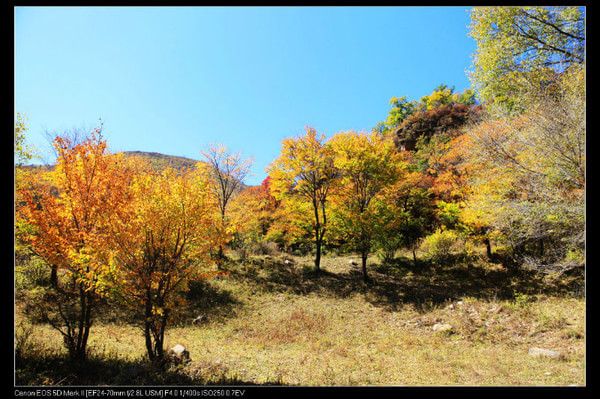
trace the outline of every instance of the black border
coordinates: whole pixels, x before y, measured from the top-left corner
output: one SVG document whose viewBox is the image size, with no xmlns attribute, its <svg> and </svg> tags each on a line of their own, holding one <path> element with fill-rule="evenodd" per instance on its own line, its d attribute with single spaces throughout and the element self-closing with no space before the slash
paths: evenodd
<svg viewBox="0 0 600 399">
<path fill-rule="evenodd" d="M 12 133 L 14 126 L 14 100 L 14 78 L 14 7 L 19 6 L 215 6 L 412 6 L 430 6 L 573 5 L 586 7 L 586 85 L 587 89 L 586 110 L 587 130 L 593 132 L 594 115 L 592 111 L 594 87 L 593 59 L 593 24 L 589 24 L 593 14 L 591 0 L 580 1 L 562 0 L 531 1 L 527 0 L 491 1 L 470 1 L 410 0 L 401 2 L 377 0 L 370 1 L 362 0 L 294 0 L 277 3 L 273 1 L 257 0 L 247 2 L 231 0 L 225 4 L 213 1 L 157 0 L 123 0 L 90 1 L 60 0 L 53 1 L 33 0 L 2 1 L 3 14 L 0 24 L 2 35 L 2 54 L 8 55 L 3 63 L 6 67 L 0 100 L 6 100 L 2 107 L 4 132 L 1 136 L 3 154 L 0 158 L 2 185 L 2 192 L 0 204 L 3 248 L 1 265 L 11 273 L 3 273 L 1 294 L 4 306 L 0 306 L 2 318 L 2 343 L 0 347 L 2 363 L 7 366 L 2 373 L 2 391 L 8 395 L 16 397 L 16 391 L 24 392 L 53 389 L 53 387 L 14 387 L 14 352 L 12 347 L 14 327 L 14 247 L 13 243 L 14 221 L 14 143 Z M 327 398 L 334 396 L 382 397 L 391 398 L 430 396 L 438 396 L 448 398 L 474 398 L 513 395 L 517 397 L 527 396 L 573 398 L 590 395 L 595 384 L 591 370 L 593 365 L 590 361 L 586 365 L 586 387 L 383 387 L 319 387 L 235 386 L 153 387 L 175 389 L 236 389 L 245 390 L 244 398 L 261 398 L 304 397 Z M 597 266 L 594 262 L 586 259 L 586 359 L 593 359 L 591 347 L 592 341 L 590 315 L 593 293 L 590 282 Z M 587 209 L 593 210 L 592 192 L 589 188 L 594 176 L 590 171 L 588 163 L 586 181 L 586 244 L 594 235 L 589 229 L 591 213 Z M 597 147 L 592 144 L 596 139 L 594 133 L 586 136 L 586 153 L 589 158 Z M 130 389 L 152 390 L 153 386 L 133 387 L 106 387 L 118 392 Z M 85 387 L 64 387 L 65 390 L 99 389 L 95 386 Z M 586 257 L 593 258 L 594 249 L 586 251 Z M 60 397 L 50 394 L 42 397 Z"/>
</svg>

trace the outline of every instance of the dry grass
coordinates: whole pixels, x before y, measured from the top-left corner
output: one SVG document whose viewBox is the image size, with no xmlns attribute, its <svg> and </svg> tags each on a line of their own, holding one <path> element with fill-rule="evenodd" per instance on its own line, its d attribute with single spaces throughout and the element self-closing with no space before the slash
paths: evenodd
<svg viewBox="0 0 600 399">
<path fill-rule="evenodd" d="M 420 273 L 405 271 L 399 274 L 372 272 L 374 281 L 370 286 L 360 282 L 360 275 L 350 270 L 347 258 L 325 258 L 324 275 L 317 279 L 306 268 L 312 261 L 307 258 L 296 258 L 296 265 L 288 266 L 277 260 L 263 262 L 259 259 L 242 267 L 232 266 L 231 278 L 212 282 L 212 289 L 236 300 L 239 305 L 229 317 L 221 313 L 202 326 L 180 325 L 168 330 L 167 347 L 180 342 L 191 351 L 192 362 L 176 371 L 191 381 L 205 383 L 231 381 L 238 383 L 309 385 L 584 385 L 585 357 L 584 328 L 585 301 L 579 298 L 551 295 L 520 296 L 516 300 L 485 297 L 447 295 L 454 300 L 439 300 L 443 295 L 411 301 L 404 295 L 420 282 L 426 291 L 444 283 L 427 276 L 430 286 L 420 281 Z M 140 329 L 128 325 L 99 324 L 93 327 L 90 343 L 95 354 L 129 362 L 139 361 L 145 352 Z M 47 347 L 60 348 L 60 336 L 47 326 L 37 325 L 31 337 L 34 341 Z M 558 350 L 566 356 L 560 360 L 535 358 L 528 355 L 528 349 L 533 346 Z M 439 322 L 452 324 L 453 333 L 434 333 L 431 326 Z M 400 291 L 385 293 L 384 288 Z"/>
</svg>

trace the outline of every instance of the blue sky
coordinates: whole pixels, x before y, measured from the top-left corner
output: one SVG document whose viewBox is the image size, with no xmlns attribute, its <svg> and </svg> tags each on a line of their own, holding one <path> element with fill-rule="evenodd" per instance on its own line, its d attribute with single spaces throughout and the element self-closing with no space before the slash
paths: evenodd
<svg viewBox="0 0 600 399">
<path fill-rule="evenodd" d="M 345 130 L 368 130 L 386 117 L 391 96 L 420 97 L 431 92 L 439 83 L 446 83 L 461 91 L 469 86 L 467 74 L 475 44 L 468 35 L 469 13 L 467 8 L 457 7 L 420 8 L 416 7 L 212 7 L 156 8 L 16 7 L 15 12 L 15 110 L 26 115 L 29 125 L 28 139 L 48 161 L 53 161 L 44 133 L 74 128 L 94 128 L 100 117 L 112 151 L 134 150 L 151 151 L 200 159 L 200 151 L 211 143 L 221 143 L 254 159 L 253 174 L 246 183 L 257 184 L 266 176 L 265 167 L 278 155 L 282 138 L 300 135 L 307 124 L 328 135 Z"/>
</svg>

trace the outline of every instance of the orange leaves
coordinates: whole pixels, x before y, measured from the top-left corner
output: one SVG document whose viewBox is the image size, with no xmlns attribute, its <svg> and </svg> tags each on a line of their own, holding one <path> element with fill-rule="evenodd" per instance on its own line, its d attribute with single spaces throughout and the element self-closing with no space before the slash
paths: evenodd
<svg viewBox="0 0 600 399">
<path fill-rule="evenodd" d="M 46 260 L 49 264 L 78 276 L 80 280 L 89 290 L 93 290 L 106 270 L 99 254 L 105 252 L 111 221 L 115 212 L 125 204 L 127 188 L 130 178 L 128 170 L 121 165 L 122 159 L 118 156 L 107 154 L 106 145 L 99 131 L 95 131 L 89 136 L 77 144 L 65 137 L 57 137 L 54 142 L 58 155 L 57 164 L 54 170 L 48 172 L 47 179 L 23 184 L 19 193 L 24 203 L 18 212 L 19 216 L 32 226 L 32 232 L 23 238 L 30 243 L 36 253 Z"/>
<path fill-rule="evenodd" d="M 164 301 L 162 306 L 168 309 L 178 287 L 209 263 L 208 254 L 214 239 L 211 233 L 212 214 L 216 206 L 208 191 L 205 176 L 199 171 L 178 171 L 168 168 L 160 173 L 138 173 L 128 188 L 130 200 L 116 217 L 109 241 L 115 252 L 118 269 L 121 293 L 144 302 L 147 289 Z"/>
</svg>

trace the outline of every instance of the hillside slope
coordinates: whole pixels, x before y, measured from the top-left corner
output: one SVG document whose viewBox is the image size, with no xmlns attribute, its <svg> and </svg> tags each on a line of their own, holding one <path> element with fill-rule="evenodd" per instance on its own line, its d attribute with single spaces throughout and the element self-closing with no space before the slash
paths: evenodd
<svg viewBox="0 0 600 399">
<path fill-rule="evenodd" d="M 155 169 L 161 170 L 170 167 L 180 170 L 190 168 L 194 168 L 199 161 L 190 158 L 163 154 L 155 152 L 133 151 L 126 151 L 122 152 L 127 156 L 134 156 L 144 158 L 150 162 Z"/>
</svg>

